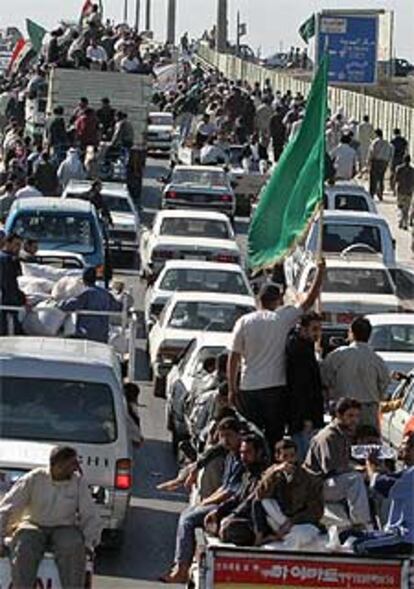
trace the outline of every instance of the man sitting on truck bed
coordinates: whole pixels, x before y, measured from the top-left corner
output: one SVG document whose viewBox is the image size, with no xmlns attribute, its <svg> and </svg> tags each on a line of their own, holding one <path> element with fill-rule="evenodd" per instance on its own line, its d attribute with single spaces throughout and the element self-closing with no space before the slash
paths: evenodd
<svg viewBox="0 0 414 589">
<path fill-rule="evenodd" d="M 360 419 L 361 405 L 356 399 L 344 397 L 338 400 L 335 409 L 335 417 L 331 423 L 317 433 L 311 441 L 310 446 L 304 465 L 310 471 L 324 478 L 324 496 L 325 502 L 339 503 L 346 501 L 352 525 L 365 528 L 370 527 L 371 519 L 367 492 L 363 475 L 355 470 L 350 461 L 350 449 L 353 437 Z"/>
<path fill-rule="evenodd" d="M 260 545 L 267 541 L 282 541 L 284 546 L 293 549 L 297 549 L 302 545 L 311 543 L 319 533 L 319 523 L 323 515 L 324 506 L 323 497 L 323 479 L 307 470 L 304 466 L 299 464 L 297 443 L 292 439 L 286 437 L 275 444 L 275 463 L 264 474 L 256 491 L 256 500 L 253 505 L 256 534 L 256 544 Z"/>
<path fill-rule="evenodd" d="M 16 589 L 33 588 L 37 577 L 38 568 L 46 550 L 53 549 L 61 582 L 63 589 L 83 588 L 85 581 L 86 553 L 91 553 L 99 542 L 102 529 L 100 516 L 94 503 L 87 483 L 80 473 L 80 468 L 76 451 L 69 447 L 56 447 L 51 450 L 49 467 L 35 469 L 21 477 L 0 502 L 0 541 L 3 548 L 5 537 L 17 523 L 17 529 L 12 537 L 11 548 L 12 584 Z"/>
</svg>

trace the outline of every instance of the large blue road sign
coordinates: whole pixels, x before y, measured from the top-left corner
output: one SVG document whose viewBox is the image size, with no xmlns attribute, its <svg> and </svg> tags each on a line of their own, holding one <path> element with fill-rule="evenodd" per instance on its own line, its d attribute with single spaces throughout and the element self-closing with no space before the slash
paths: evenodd
<svg viewBox="0 0 414 589">
<path fill-rule="evenodd" d="M 376 83 L 377 67 L 378 15 L 353 15 L 345 14 L 341 15 L 339 12 L 334 14 L 327 14 L 321 13 L 318 17 L 317 56 L 317 64 L 327 49 L 330 57 L 329 76 L 329 82 L 334 83 L 366 85 Z"/>
</svg>

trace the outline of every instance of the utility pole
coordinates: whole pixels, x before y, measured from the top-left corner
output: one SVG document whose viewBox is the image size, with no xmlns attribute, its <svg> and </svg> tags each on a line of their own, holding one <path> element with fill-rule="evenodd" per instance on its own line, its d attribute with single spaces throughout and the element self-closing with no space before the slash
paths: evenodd
<svg viewBox="0 0 414 589">
<path fill-rule="evenodd" d="M 128 21 L 128 0 L 124 0 L 124 13 L 123 20 L 126 25 Z"/>
<path fill-rule="evenodd" d="M 140 18 L 140 11 L 141 5 L 140 0 L 136 0 L 135 11 L 135 29 L 137 33 L 139 32 Z"/>
<path fill-rule="evenodd" d="M 236 55 L 239 56 L 240 52 L 240 12 L 238 9 L 237 14 L 237 21 L 236 25 L 237 29 L 236 34 Z"/>
<path fill-rule="evenodd" d="M 151 29 L 151 0 L 146 0 L 146 14 L 145 27 L 146 31 L 150 31 Z"/>
<path fill-rule="evenodd" d="M 176 0 L 168 0 L 167 26 L 167 43 L 173 46 L 175 45 L 176 29 Z"/>
<path fill-rule="evenodd" d="M 216 50 L 219 52 L 226 52 L 227 48 L 227 0 L 218 0 L 217 19 L 216 44 Z"/>
</svg>

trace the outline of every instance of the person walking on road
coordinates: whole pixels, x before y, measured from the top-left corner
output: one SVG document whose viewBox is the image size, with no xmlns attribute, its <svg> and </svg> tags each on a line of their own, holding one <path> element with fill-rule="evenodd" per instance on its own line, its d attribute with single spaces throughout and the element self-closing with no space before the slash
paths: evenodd
<svg viewBox="0 0 414 589">
<path fill-rule="evenodd" d="M 278 105 L 270 121 L 270 133 L 272 141 L 275 162 L 278 161 L 283 151 L 286 140 L 286 128 L 283 121 L 284 119 L 283 109 L 282 106 Z"/>
<path fill-rule="evenodd" d="M 397 203 L 399 211 L 399 229 L 408 230 L 410 209 L 414 190 L 414 168 L 411 164 L 411 159 L 410 155 L 406 155 L 401 165 L 396 168 L 395 177 L 395 188 L 397 195 Z"/>
<path fill-rule="evenodd" d="M 86 557 L 93 554 L 93 550 L 99 542 L 102 530 L 101 519 L 86 481 L 81 474 L 77 455 L 73 447 L 53 447 L 50 456 L 50 466 L 45 468 L 37 468 L 22 476 L 0 502 L 0 540 L 3 548 L 6 536 L 10 534 L 16 522 L 18 529 L 14 532 L 11 544 L 11 565 L 12 585 L 17 589 L 25 589 L 35 585 L 39 565 L 47 548 L 52 547 L 63 589 L 72 589 L 84 587 L 85 581 Z"/>
<path fill-rule="evenodd" d="M 287 415 L 287 383 L 285 361 L 286 342 L 289 333 L 303 313 L 311 308 L 320 292 L 325 266 L 325 261 L 321 260 L 313 283 L 303 302 L 296 306 L 282 306 L 282 296 L 279 287 L 272 283 L 263 284 L 259 293 L 260 309 L 243 316 L 236 322 L 233 332 L 233 339 L 228 365 L 229 403 L 238 406 L 246 418 L 264 431 L 270 447 L 284 435 Z M 240 386 L 238 384 L 239 371 L 242 367 Z"/>
<path fill-rule="evenodd" d="M 347 134 L 343 134 L 340 140 L 340 144 L 332 151 L 331 156 L 333 160 L 333 164 L 335 169 L 335 180 L 351 180 L 355 175 L 357 171 L 358 159 L 356 150 L 350 145 L 351 141 L 351 135 Z"/>
<path fill-rule="evenodd" d="M 375 134 L 376 138 L 371 143 L 368 154 L 368 160 L 370 175 L 370 183 L 369 190 L 372 197 L 374 197 L 376 194 L 381 202 L 383 200 L 384 188 L 384 179 L 387 168 L 393 156 L 393 148 L 391 144 L 383 138 L 383 133 L 381 129 L 376 129 Z"/>
<path fill-rule="evenodd" d="M 368 115 L 365 115 L 362 122 L 358 124 L 357 131 L 357 139 L 360 144 L 360 155 L 361 169 L 363 170 L 367 167 L 369 150 L 371 143 L 375 136 L 373 125 L 370 123 Z"/>
<path fill-rule="evenodd" d="M 60 165 L 57 172 L 58 179 L 61 186 L 63 190 L 65 189 L 70 180 L 84 180 L 86 177 L 86 173 L 76 148 L 72 147 L 68 151 L 66 157 Z"/>
<path fill-rule="evenodd" d="M 361 425 L 373 425 L 379 432 L 379 404 L 383 399 L 390 381 L 390 374 L 384 361 L 371 347 L 368 343 L 372 330 L 371 324 L 367 318 L 359 317 L 352 322 L 349 332 L 350 345 L 340 347 L 329 354 L 324 360 L 321 365 L 322 382 L 328 393 L 330 399 L 337 400 L 342 397 L 354 397 L 361 405 Z"/>
<path fill-rule="evenodd" d="M 391 190 L 395 195 L 395 175 L 397 167 L 403 163 L 405 155 L 407 154 L 408 146 L 408 142 L 401 134 L 400 129 L 396 128 L 393 132 L 393 138 L 390 143 L 393 147 L 393 153 L 391 163 L 391 167 L 390 186 Z"/>
</svg>

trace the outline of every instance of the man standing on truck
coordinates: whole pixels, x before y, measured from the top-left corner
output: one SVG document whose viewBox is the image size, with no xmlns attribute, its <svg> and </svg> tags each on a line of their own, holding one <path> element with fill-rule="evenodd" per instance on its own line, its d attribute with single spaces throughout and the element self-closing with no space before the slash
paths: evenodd
<svg viewBox="0 0 414 589">
<path fill-rule="evenodd" d="M 116 300 L 110 292 L 96 285 L 96 269 L 91 267 L 84 269 L 83 276 L 83 281 L 86 288 L 79 296 L 64 301 L 59 304 L 60 309 L 66 312 L 81 311 L 99 311 L 103 313 L 102 315 L 91 315 L 83 314 L 77 316 L 76 325 L 76 338 L 91 340 L 103 343 L 107 343 L 109 334 L 109 317 L 106 313 L 122 311 L 122 303 Z"/>
<path fill-rule="evenodd" d="M 85 579 L 86 555 L 92 555 L 95 547 L 99 542 L 102 529 L 101 520 L 86 481 L 81 475 L 77 454 L 73 448 L 64 446 L 52 448 L 49 467 L 35 469 L 21 477 L 4 497 L 0 503 L 0 540 L 4 549 L 4 541 L 16 522 L 18 526 L 12 538 L 11 547 L 12 582 L 14 589 L 26 589 L 35 586 L 38 568 L 46 550 L 52 547 L 63 589 L 71 589 L 84 587 Z"/>
<path fill-rule="evenodd" d="M 233 340 L 228 366 L 229 398 L 230 403 L 239 407 L 243 416 L 263 431 L 271 448 L 284 436 L 287 419 L 287 407 L 288 399 L 286 365 L 286 344 L 288 335 L 303 313 L 312 307 L 320 291 L 325 265 L 321 259 L 313 284 L 302 303 L 296 306 L 282 306 L 283 296 L 278 286 L 272 283 L 263 284 L 259 294 L 260 309 L 244 316 L 236 322 L 233 332 Z M 238 382 L 239 370 L 243 360 L 240 388 Z"/>
</svg>

